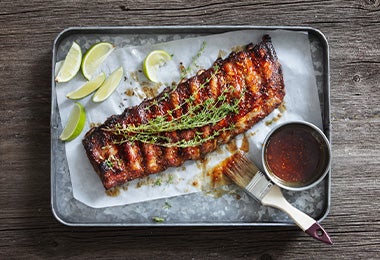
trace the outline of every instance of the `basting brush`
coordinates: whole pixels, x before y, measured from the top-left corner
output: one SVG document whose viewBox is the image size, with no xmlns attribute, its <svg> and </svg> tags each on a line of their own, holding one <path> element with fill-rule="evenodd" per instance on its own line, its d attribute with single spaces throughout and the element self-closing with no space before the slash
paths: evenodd
<svg viewBox="0 0 380 260">
<path fill-rule="evenodd" d="M 242 152 L 237 152 L 229 159 L 224 173 L 236 184 L 245 190 L 249 195 L 258 200 L 265 206 L 271 206 L 279 209 L 287 213 L 303 231 L 312 237 L 327 244 L 333 244 L 330 237 L 318 222 L 306 214 L 297 209 L 288 202 L 283 195 L 280 188 L 269 181 L 265 175 L 257 168 L 255 164 L 248 159 Z"/>
</svg>

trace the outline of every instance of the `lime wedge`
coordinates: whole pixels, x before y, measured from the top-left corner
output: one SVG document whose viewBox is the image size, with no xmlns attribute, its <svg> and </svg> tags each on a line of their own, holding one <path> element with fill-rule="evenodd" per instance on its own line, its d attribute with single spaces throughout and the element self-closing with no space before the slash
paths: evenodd
<svg viewBox="0 0 380 260">
<path fill-rule="evenodd" d="M 104 72 L 103 74 L 103 72 L 97 76 L 93 79 L 87 82 L 83 85 L 81 86 L 77 89 L 67 94 L 66 97 L 70 99 L 74 99 L 74 100 L 83 98 L 90 94 L 94 91 L 98 89 L 104 81 L 106 77 Z"/>
<path fill-rule="evenodd" d="M 164 65 L 167 61 L 171 60 L 171 55 L 166 52 L 167 51 L 159 50 L 154 50 L 147 55 L 143 63 L 143 71 L 145 75 L 149 80 L 153 82 L 158 83 L 159 81 L 156 74 L 159 67 Z"/>
<path fill-rule="evenodd" d="M 63 141 L 68 141 L 72 140 L 78 136 L 81 132 L 83 129 L 86 119 L 86 113 L 84 108 L 81 104 L 76 102 L 73 108 L 70 113 L 68 121 L 61 134 L 59 138 Z"/>
<path fill-rule="evenodd" d="M 68 52 L 56 78 L 55 79 L 56 82 L 66 82 L 70 80 L 76 75 L 79 70 L 81 65 L 82 55 L 81 49 L 79 45 L 76 43 L 74 41 Z"/>
<path fill-rule="evenodd" d="M 92 79 L 92 78 L 101 64 L 104 62 L 107 57 L 112 51 L 114 47 L 111 43 L 107 42 L 100 42 L 91 46 L 86 52 L 83 58 L 81 66 L 82 72 L 85 78 L 88 80 Z"/>
<path fill-rule="evenodd" d="M 96 92 L 92 98 L 93 102 L 101 102 L 108 98 L 114 91 L 116 89 L 120 82 L 123 76 L 123 69 L 124 68 L 120 67 L 119 68 L 112 72 L 108 78 L 107 78 Z"/>
</svg>

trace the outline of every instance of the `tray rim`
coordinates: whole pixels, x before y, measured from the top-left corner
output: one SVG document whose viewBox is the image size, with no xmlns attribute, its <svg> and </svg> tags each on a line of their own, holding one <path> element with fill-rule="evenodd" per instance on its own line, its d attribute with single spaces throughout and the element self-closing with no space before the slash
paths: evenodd
<svg viewBox="0 0 380 260">
<path fill-rule="evenodd" d="M 330 56 L 329 45 L 326 36 L 318 29 L 308 26 L 269 26 L 247 25 L 185 25 L 183 26 L 169 25 L 164 26 L 107 26 L 69 27 L 61 31 L 54 40 L 52 47 L 52 65 L 51 84 L 52 88 L 55 86 L 54 76 L 54 69 L 56 62 L 57 47 L 59 42 L 66 37 L 67 34 L 71 35 L 77 32 L 92 34 L 125 34 L 133 32 L 142 32 L 146 34 L 150 33 L 153 34 L 159 31 L 170 33 L 185 33 L 191 31 L 199 33 L 205 33 L 205 30 L 210 33 L 220 33 L 229 31 L 244 30 L 276 30 L 305 31 L 316 36 L 322 45 L 323 53 L 323 66 L 324 70 L 323 81 L 324 96 L 323 127 L 323 131 L 332 145 L 331 134 L 331 116 L 330 107 L 331 103 L 330 96 Z M 116 227 L 163 226 L 167 227 L 188 226 L 228 226 L 232 227 L 247 226 L 281 226 L 295 226 L 295 223 L 267 222 L 237 223 L 236 222 L 226 223 L 120 223 L 98 222 L 71 222 L 66 220 L 60 214 L 56 208 L 56 185 L 56 175 L 53 168 L 52 159 L 54 154 L 52 149 L 53 143 L 52 135 L 53 129 L 52 124 L 55 106 L 57 105 L 53 90 L 51 93 L 50 133 L 51 134 L 50 143 L 50 173 L 51 199 L 50 201 L 52 213 L 59 222 L 67 226 L 109 226 Z M 328 216 L 331 206 L 331 179 L 332 171 L 330 166 L 329 171 L 325 178 L 326 180 L 326 196 L 325 201 L 326 203 L 324 211 L 316 221 L 321 222 Z"/>
</svg>

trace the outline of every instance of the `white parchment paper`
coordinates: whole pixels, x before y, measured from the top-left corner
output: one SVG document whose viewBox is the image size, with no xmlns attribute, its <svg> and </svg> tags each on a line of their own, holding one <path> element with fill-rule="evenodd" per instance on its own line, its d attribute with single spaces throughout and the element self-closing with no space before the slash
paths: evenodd
<svg viewBox="0 0 380 260">
<path fill-rule="evenodd" d="M 122 113 L 126 107 L 139 104 L 144 98 L 148 97 L 142 86 L 142 82 L 148 82 L 141 72 L 143 60 L 150 51 L 158 49 L 163 49 L 174 56 L 165 66 L 160 68 L 158 73 L 160 81 L 164 83 L 158 90 L 162 90 L 165 86 L 178 81 L 180 77 L 179 65 L 181 61 L 185 67 L 191 63 L 191 58 L 198 53 L 203 42 L 207 44 L 202 55 L 197 60 L 197 67 L 194 67 L 191 76 L 200 68 L 208 69 L 221 53 L 229 54 L 234 47 L 248 44 L 249 42 L 258 43 L 265 32 L 252 30 L 244 30 L 215 35 L 178 40 L 149 46 L 118 46 L 110 55 L 99 69 L 108 75 L 120 66 L 123 67 L 125 76 L 115 92 L 105 101 L 101 103 L 93 103 L 90 96 L 79 101 L 86 109 L 87 121 L 84 129 L 79 137 L 65 144 L 66 154 L 70 172 L 74 198 L 94 208 L 116 206 L 197 192 L 205 188 L 208 184 L 203 175 L 202 167 L 198 167 L 197 162 L 191 161 L 186 162 L 182 167 L 171 168 L 162 173 L 140 180 L 131 181 L 125 189 L 121 189 L 119 196 L 111 197 L 106 194 L 101 182 L 88 160 L 81 142 L 85 134 L 90 128 L 90 124 L 104 122 L 110 115 Z M 268 31 L 283 69 L 285 85 L 285 111 L 275 110 L 266 118 L 254 126 L 246 135 L 249 139 L 249 156 L 261 167 L 260 157 L 262 141 L 273 126 L 291 120 L 306 120 L 322 128 L 321 112 L 313 66 L 311 58 L 309 39 L 307 33 L 277 30 L 279 31 Z M 73 106 L 73 101 L 66 98 L 66 94 L 84 84 L 85 80 L 79 72 L 76 77 L 67 83 L 56 84 L 56 92 L 62 126 L 66 124 L 70 112 Z M 210 153 L 207 167 L 212 167 L 228 156 L 229 152 L 225 148 L 225 153 Z M 127 90 L 134 93 L 131 97 L 125 94 Z M 237 139 L 238 148 L 241 142 L 241 135 Z M 158 87 L 151 84 L 150 88 L 155 89 Z"/>
</svg>

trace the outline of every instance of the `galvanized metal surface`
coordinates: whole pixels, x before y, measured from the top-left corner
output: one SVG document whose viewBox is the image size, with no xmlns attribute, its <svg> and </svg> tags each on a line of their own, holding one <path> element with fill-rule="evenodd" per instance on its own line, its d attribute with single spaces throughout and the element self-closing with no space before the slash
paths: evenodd
<svg viewBox="0 0 380 260">
<path fill-rule="evenodd" d="M 317 75 L 317 84 L 320 98 L 324 131 L 327 137 L 331 142 L 330 105 L 329 52 L 327 40 L 321 32 L 309 27 L 274 27 L 240 26 L 166 26 L 164 27 L 100 27 L 70 28 L 62 32 L 56 39 L 53 46 L 52 75 L 51 140 L 51 200 L 52 210 L 57 219 L 64 224 L 74 226 L 145 226 L 156 225 L 152 219 L 153 214 L 165 216 L 168 221 L 159 225 L 172 226 L 236 226 L 264 226 L 293 225 L 289 218 L 280 212 L 270 209 L 262 209 L 264 215 L 254 218 L 238 219 L 241 215 L 231 215 L 224 218 L 219 216 L 225 214 L 223 199 L 218 199 L 202 194 L 193 194 L 167 199 L 141 203 L 119 207 L 115 207 L 100 209 L 93 209 L 75 200 L 72 195 L 67 164 L 65 157 L 64 145 L 57 140 L 61 130 L 59 114 L 54 89 L 54 66 L 59 59 L 58 54 L 58 48 L 66 40 L 71 37 L 93 40 L 97 37 L 104 39 L 117 39 L 122 41 L 132 36 L 139 38 L 153 38 L 157 35 L 181 35 L 182 37 L 220 33 L 229 31 L 251 29 L 264 31 L 277 30 L 304 31 L 308 32 L 312 48 L 313 62 L 320 71 Z M 322 210 L 315 215 L 315 212 L 306 212 L 321 221 L 327 216 L 330 207 L 331 171 L 320 185 L 319 189 L 324 191 Z M 255 213 L 245 207 L 251 203 L 258 203 L 243 199 L 242 205 L 236 204 L 236 208 L 227 211 L 232 212 L 244 209 L 242 213 L 251 214 Z M 202 206 L 190 211 L 184 206 L 195 200 Z M 292 202 L 303 195 L 289 192 L 284 193 Z M 167 203 L 171 205 L 170 212 L 162 207 Z M 214 213 L 211 217 L 210 212 Z M 322 64 L 321 68 L 318 64 Z"/>
</svg>

